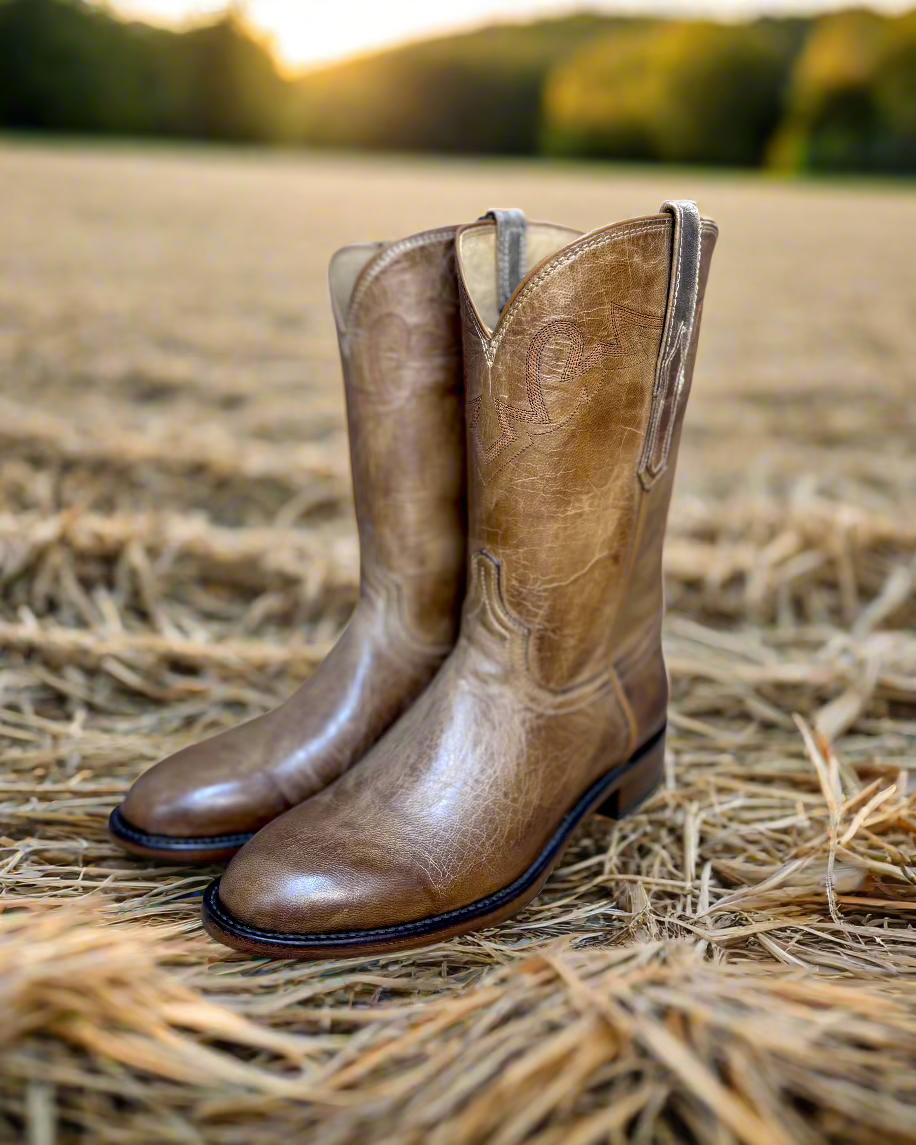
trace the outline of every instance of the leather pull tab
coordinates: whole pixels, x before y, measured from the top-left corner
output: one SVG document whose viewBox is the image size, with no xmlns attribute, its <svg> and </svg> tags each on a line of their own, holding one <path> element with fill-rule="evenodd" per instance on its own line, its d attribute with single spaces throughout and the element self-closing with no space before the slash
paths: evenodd
<svg viewBox="0 0 916 1145">
<path fill-rule="evenodd" d="M 495 220 L 497 231 L 496 253 L 497 295 L 499 311 L 501 314 L 525 272 L 526 257 L 527 221 L 524 212 L 519 209 L 490 209 L 482 218 Z"/>
<path fill-rule="evenodd" d="M 639 475 L 644 488 L 649 489 L 667 469 L 672 438 L 686 383 L 685 372 L 692 342 L 698 297 L 701 250 L 701 221 L 696 203 L 692 201 L 666 201 L 660 210 L 673 216 L 671 259 L 665 325 L 656 370 L 649 424 Z"/>
</svg>

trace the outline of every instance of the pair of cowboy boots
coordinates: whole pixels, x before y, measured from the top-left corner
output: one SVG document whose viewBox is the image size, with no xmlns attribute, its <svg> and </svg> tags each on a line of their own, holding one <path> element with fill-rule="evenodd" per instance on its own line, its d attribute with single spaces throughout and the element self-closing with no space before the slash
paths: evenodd
<svg viewBox="0 0 916 1145">
<path fill-rule="evenodd" d="M 344 372 L 361 562 L 360 597 L 349 626 L 320 668 L 285 704 L 263 716 L 164 760 L 140 778 L 111 818 L 111 833 L 128 850 L 159 859 L 206 862 L 236 856 L 204 896 L 203 920 L 210 934 L 232 947 L 263 956 L 312 958 L 365 955 L 418 946 L 489 925 L 515 913 L 538 893 L 580 822 L 591 813 L 622 817 L 648 796 L 662 776 L 668 687 L 661 643 L 663 600 L 661 557 L 678 443 L 695 360 L 705 284 L 718 231 L 689 201 L 666 202 L 660 212 L 583 235 L 564 227 L 527 221 L 518 211 L 496 211 L 470 225 L 427 232 L 398 242 L 345 247 L 331 262 L 330 283 Z"/>
</svg>

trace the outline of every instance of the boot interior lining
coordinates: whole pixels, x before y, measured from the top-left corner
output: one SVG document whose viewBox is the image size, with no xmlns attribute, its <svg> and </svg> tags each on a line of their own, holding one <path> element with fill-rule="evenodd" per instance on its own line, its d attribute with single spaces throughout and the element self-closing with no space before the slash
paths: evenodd
<svg viewBox="0 0 916 1145">
<path fill-rule="evenodd" d="M 339 329 L 346 329 L 350 303 L 358 280 L 362 272 L 369 263 L 383 248 L 385 244 L 377 242 L 350 245 L 339 250 L 332 257 L 329 269 L 329 285 L 333 311 Z"/>
<path fill-rule="evenodd" d="M 492 332 L 499 319 L 496 240 L 496 223 L 487 221 L 464 229 L 458 236 L 457 254 L 467 292 L 481 320 L 488 332 Z M 528 224 L 525 248 L 525 263 L 522 275 L 527 275 L 535 266 L 580 236 L 580 232 L 554 224 L 533 222 Z"/>
</svg>

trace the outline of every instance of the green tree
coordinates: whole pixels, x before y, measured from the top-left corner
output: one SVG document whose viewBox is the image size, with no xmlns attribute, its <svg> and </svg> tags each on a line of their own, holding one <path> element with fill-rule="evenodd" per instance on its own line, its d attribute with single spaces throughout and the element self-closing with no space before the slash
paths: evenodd
<svg viewBox="0 0 916 1145">
<path fill-rule="evenodd" d="M 615 32 L 570 58 L 552 75 L 544 95 L 544 146 L 549 153 L 710 164 L 759 165 L 770 137 L 779 122 L 792 61 L 799 35 L 792 24 L 759 23 L 735 27 L 704 23 L 645 26 Z"/>
<path fill-rule="evenodd" d="M 791 62 L 787 43 L 766 25 L 725 26 L 706 22 L 667 27 L 660 38 L 653 62 L 659 76 L 656 101 L 650 110 L 652 130 L 659 157 L 664 161 L 757 167 L 763 159 L 766 147 L 781 118 Z"/>
<path fill-rule="evenodd" d="M 882 126 L 882 143 L 879 161 L 882 169 L 891 172 L 916 172 L 916 11 L 892 23 L 878 63 L 874 84 L 874 100 Z"/>
<path fill-rule="evenodd" d="M 282 138 L 286 130 L 288 86 L 279 74 L 268 51 L 251 37 L 234 13 L 216 23 L 190 31 L 182 37 L 181 55 L 188 72 L 187 112 L 181 129 L 190 136 L 229 141 L 262 141 Z"/>
<path fill-rule="evenodd" d="M 285 131 L 289 86 L 278 74 L 268 50 L 251 38 L 238 20 L 230 16 L 218 23 L 182 34 L 118 20 L 83 0 L 0 0 L 0 125 L 33 130 L 179 135 L 232 140 L 273 140 Z"/>
<path fill-rule="evenodd" d="M 542 143 L 545 152 L 552 155 L 652 160 L 660 157 L 648 109 L 659 101 L 659 77 L 655 65 L 659 34 L 655 26 L 634 25 L 609 34 L 577 53 L 553 71 L 544 92 Z"/>
<path fill-rule="evenodd" d="M 916 14 L 891 20 L 863 10 L 829 16 L 816 25 L 797 64 L 791 87 L 787 114 L 769 152 L 772 166 L 788 170 L 861 171 L 896 173 L 916 171 Z"/>
<path fill-rule="evenodd" d="M 884 33 L 884 20 L 875 13 L 856 11 L 825 18 L 815 26 L 797 63 L 790 87 L 787 114 L 770 148 L 770 164 L 783 168 L 817 167 L 840 170 L 870 165 L 877 136 L 878 116 L 872 93 L 872 80 Z"/>
<path fill-rule="evenodd" d="M 0 5 L 0 110 L 4 124 L 33 129 L 105 130 L 119 123 L 123 114 L 122 99 L 129 100 L 129 93 L 119 94 L 119 83 L 123 78 L 119 45 L 115 42 L 121 28 L 79 0 L 8 0 Z"/>
</svg>

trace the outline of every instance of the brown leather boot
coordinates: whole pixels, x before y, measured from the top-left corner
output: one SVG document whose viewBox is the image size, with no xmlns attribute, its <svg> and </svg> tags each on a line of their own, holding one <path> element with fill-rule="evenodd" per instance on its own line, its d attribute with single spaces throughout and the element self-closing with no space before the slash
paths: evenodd
<svg viewBox="0 0 916 1145">
<path fill-rule="evenodd" d="M 236 949 L 276 957 L 354 956 L 422 945 L 496 922 L 518 911 L 538 893 L 580 821 L 595 811 L 618 818 L 650 794 L 662 775 L 668 686 L 661 644 L 663 601 L 661 554 L 679 437 L 696 352 L 703 293 L 717 232 L 689 203 L 672 203 L 659 214 L 608 227 L 572 241 L 563 228 L 533 224 L 519 236 L 517 220 L 484 221 L 459 229 L 457 243 L 469 416 L 469 533 L 471 576 L 458 645 L 423 696 L 356 767 L 327 789 L 263 829 L 204 895 L 203 920 L 210 934 Z M 511 252 L 525 246 L 527 274 L 499 314 Z"/>
<path fill-rule="evenodd" d="M 312 677 L 282 706 L 233 730 L 176 753 L 141 776 L 110 819 L 110 832 L 121 845 L 141 855 L 184 863 L 228 858 L 268 821 L 321 790 L 360 758 L 428 684 L 455 643 L 466 579 L 465 441 L 460 319 L 454 257 L 454 227 L 417 235 L 391 245 L 369 244 L 344 248 L 331 260 L 330 285 L 343 363 L 361 564 L 360 599 L 345 633 Z"/>
</svg>

